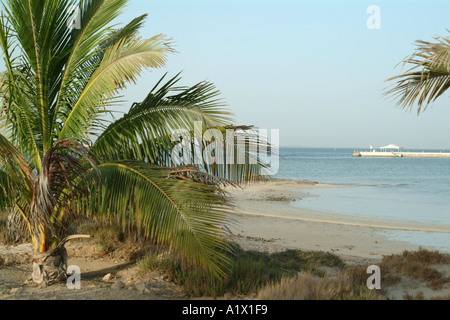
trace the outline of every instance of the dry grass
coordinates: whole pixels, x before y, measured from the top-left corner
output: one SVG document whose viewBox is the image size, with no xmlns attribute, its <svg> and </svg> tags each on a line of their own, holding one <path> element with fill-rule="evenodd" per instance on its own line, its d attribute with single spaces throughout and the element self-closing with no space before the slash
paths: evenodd
<svg viewBox="0 0 450 320">
<path fill-rule="evenodd" d="M 258 299 L 265 300 L 380 300 L 386 298 L 375 291 L 368 290 L 367 288 L 354 286 L 352 280 L 346 275 L 342 273 L 335 277 L 319 277 L 307 272 L 300 272 L 296 278 L 283 278 L 279 283 L 267 286 L 258 292 Z"/>
<path fill-rule="evenodd" d="M 300 270 L 313 270 L 317 272 L 316 268 L 321 267 L 328 267 L 341 269 L 345 267 L 345 265 L 341 258 L 332 253 L 320 251 L 308 251 L 290 250 L 286 251 L 272 254 L 272 257 L 276 260 L 281 262 L 285 268 L 295 269 L 295 267 Z"/>
<path fill-rule="evenodd" d="M 434 296 L 429 300 L 450 300 L 450 294 L 446 294 L 448 295 L 438 296 Z"/>
<path fill-rule="evenodd" d="M 450 283 L 450 277 L 446 277 L 433 267 L 440 265 L 450 265 L 450 255 L 445 253 L 434 251 L 420 249 L 417 251 L 405 251 L 401 254 L 385 256 L 379 265 L 381 272 L 382 279 L 381 279 L 383 290 L 398 283 L 401 279 L 405 277 L 424 282 L 427 287 L 433 290 L 440 290 L 446 285 Z M 368 276 L 366 272 L 368 265 L 362 265 L 349 269 L 347 272 L 348 276 L 356 283 L 365 283 Z M 405 298 L 410 299 L 420 299 L 420 296 L 412 296 L 406 295 Z"/>
<path fill-rule="evenodd" d="M 415 295 L 405 294 L 403 297 L 404 300 L 425 300 L 425 299 L 424 295 L 422 291 L 420 291 L 414 294 Z"/>
<path fill-rule="evenodd" d="M 167 256 L 163 259 L 155 253 L 150 253 L 138 262 L 138 267 L 144 272 L 158 269 L 163 272 L 171 279 L 183 287 L 186 294 L 195 297 L 206 296 L 217 297 L 229 292 L 233 295 L 253 295 L 268 284 L 280 282 L 283 277 L 294 277 L 299 271 L 305 271 L 318 276 L 323 276 L 324 272 L 318 268 L 324 266 L 335 268 L 342 270 L 345 265 L 339 257 L 327 252 L 309 252 L 292 250 L 271 254 L 254 251 L 245 251 L 235 245 L 236 255 L 232 255 L 233 264 L 228 276 L 220 281 L 213 281 L 201 270 L 197 268 L 184 266 L 178 261 Z"/>
<path fill-rule="evenodd" d="M 130 261 L 134 261 L 144 256 L 152 245 L 149 241 L 147 241 L 134 232 L 123 232 L 119 227 L 109 224 L 104 224 L 97 222 L 87 222 L 75 227 L 77 229 L 73 231 L 79 234 L 86 234 L 91 235 L 94 241 L 97 245 L 98 253 L 101 255 L 105 255 Z"/>
<path fill-rule="evenodd" d="M 17 242 L 16 241 L 16 237 L 8 230 L 7 222 L 8 224 L 8 218 L 6 213 L 0 212 L 0 244 L 7 245 L 12 245 Z"/>
<path fill-rule="evenodd" d="M 434 290 L 440 290 L 446 283 L 450 283 L 450 278 L 444 276 L 432 266 L 445 264 L 450 265 L 450 255 L 434 251 L 420 249 L 414 252 L 406 251 L 399 255 L 395 255 L 385 256 L 381 262 L 380 267 L 385 278 L 393 280 L 394 279 L 398 279 L 402 276 L 407 276 L 417 280 L 424 281 L 428 287 Z"/>
</svg>

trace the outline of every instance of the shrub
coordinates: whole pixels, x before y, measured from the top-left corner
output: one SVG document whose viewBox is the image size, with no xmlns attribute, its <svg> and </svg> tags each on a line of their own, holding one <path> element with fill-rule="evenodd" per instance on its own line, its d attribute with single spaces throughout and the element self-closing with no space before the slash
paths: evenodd
<svg viewBox="0 0 450 320">
<path fill-rule="evenodd" d="M 324 272 L 315 268 L 320 266 L 341 267 L 345 266 L 340 258 L 329 253 L 319 252 L 305 252 L 293 250 L 272 254 L 254 251 L 245 251 L 234 244 L 235 251 L 232 268 L 227 278 L 220 280 L 214 280 L 208 277 L 199 269 L 185 264 L 180 261 L 174 256 L 169 255 L 163 258 L 155 253 L 148 253 L 137 265 L 144 272 L 157 269 L 163 272 L 171 279 L 183 287 L 186 294 L 196 297 L 201 296 L 210 296 L 215 297 L 222 296 L 226 293 L 237 295 L 243 295 L 256 294 L 259 290 L 267 285 L 280 282 L 283 277 L 294 277 L 299 271 L 306 270 L 320 277 Z"/>
<path fill-rule="evenodd" d="M 257 299 L 266 300 L 352 300 L 374 300 L 385 299 L 385 297 L 362 286 L 356 287 L 348 276 L 341 273 L 336 277 L 319 277 L 309 272 L 301 272 L 295 277 L 287 278 L 285 277 L 278 283 L 267 286 L 260 291 Z"/>
</svg>

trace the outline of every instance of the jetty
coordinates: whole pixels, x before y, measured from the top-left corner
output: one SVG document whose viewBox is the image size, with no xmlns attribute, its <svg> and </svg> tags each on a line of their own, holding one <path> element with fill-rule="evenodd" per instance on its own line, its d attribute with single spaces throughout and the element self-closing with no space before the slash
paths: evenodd
<svg viewBox="0 0 450 320">
<path fill-rule="evenodd" d="M 409 157 L 424 158 L 450 158 L 450 153 L 442 152 L 424 152 L 426 151 L 418 152 L 403 152 L 404 148 L 392 144 L 385 147 L 381 147 L 378 151 L 371 146 L 369 151 L 355 151 L 353 154 L 354 157 L 372 157 L 389 158 L 393 158 L 397 157 L 401 158 L 405 157 L 405 158 Z"/>
</svg>

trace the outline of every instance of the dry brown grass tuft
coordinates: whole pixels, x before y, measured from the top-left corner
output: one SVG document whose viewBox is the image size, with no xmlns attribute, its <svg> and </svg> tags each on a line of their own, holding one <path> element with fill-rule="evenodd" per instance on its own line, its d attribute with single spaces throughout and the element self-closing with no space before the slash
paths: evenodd
<svg viewBox="0 0 450 320">
<path fill-rule="evenodd" d="M 342 273 L 335 277 L 318 277 L 308 272 L 300 272 L 296 278 L 283 278 L 279 283 L 267 286 L 259 291 L 258 299 L 265 300 L 377 300 L 386 298 L 376 292 L 363 287 L 355 287 L 352 281 L 348 275 Z"/>
<path fill-rule="evenodd" d="M 433 300 L 450 300 L 450 294 L 446 294 L 448 295 L 438 296 L 434 296 L 430 299 Z"/>
<path fill-rule="evenodd" d="M 450 265 L 450 255 L 445 253 L 441 253 L 437 251 L 432 251 L 421 249 L 417 251 L 405 251 L 401 254 L 390 255 L 384 257 L 379 265 L 382 277 L 382 287 L 385 289 L 398 283 L 405 277 L 419 281 L 424 282 L 427 287 L 433 290 L 440 290 L 450 283 L 450 277 L 447 277 L 436 269 L 436 266 L 446 265 Z M 366 272 L 368 265 L 362 265 L 348 269 L 347 273 L 354 283 L 364 284 L 367 279 L 367 274 Z M 405 298 L 410 299 L 419 299 L 420 297 L 406 295 Z"/>
<path fill-rule="evenodd" d="M 445 284 L 450 282 L 450 278 L 446 278 L 438 271 L 431 266 L 435 265 L 450 264 L 450 255 L 436 251 L 431 251 L 423 249 L 419 249 L 418 251 L 406 251 L 399 255 L 392 255 L 384 257 L 380 265 L 380 269 L 382 270 L 383 280 L 387 281 L 386 285 L 393 284 L 393 279 L 398 280 L 403 276 L 407 276 L 417 280 L 426 282 L 427 286 L 428 287 L 434 290 L 440 290 Z"/>
<path fill-rule="evenodd" d="M 425 300 L 425 299 L 424 295 L 422 291 L 418 291 L 413 295 L 409 294 L 405 294 L 403 297 L 404 300 Z"/>
<path fill-rule="evenodd" d="M 13 232 L 8 228 L 8 217 L 7 213 L 3 212 L 0 212 L 0 244 L 7 245 L 11 245 L 20 243 L 24 243 L 27 239 L 27 237 L 20 234 L 20 235 Z"/>
<path fill-rule="evenodd" d="M 138 235 L 137 233 L 128 231 L 124 233 L 121 228 L 117 226 L 109 224 L 104 224 L 96 222 L 87 222 L 78 226 L 76 231 L 77 233 L 88 234 L 92 236 L 94 241 L 97 245 L 98 253 L 112 257 L 129 261 L 134 261 L 144 256 L 147 251 L 152 247 L 151 243 Z"/>
</svg>

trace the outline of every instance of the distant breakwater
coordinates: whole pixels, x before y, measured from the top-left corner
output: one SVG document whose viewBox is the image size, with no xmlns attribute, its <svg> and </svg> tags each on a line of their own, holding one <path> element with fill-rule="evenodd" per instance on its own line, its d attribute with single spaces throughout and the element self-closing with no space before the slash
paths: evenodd
<svg viewBox="0 0 450 320">
<path fill-rule="evenodd" d="M 450 158 L 450 153 L 428 152 L 387 152 L 371 151 L 373 152 L 365 151 L 355 151 L 353 154 L 354 157 L 391 157 L 389 158 L 398 157 L 406 157 L 427 158 Z"/>
</svg>

